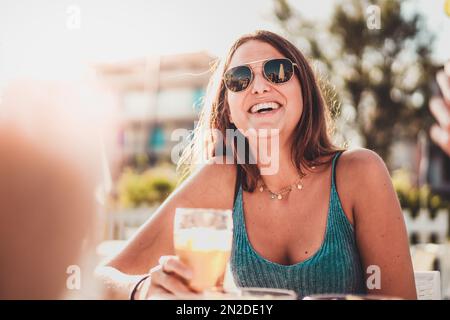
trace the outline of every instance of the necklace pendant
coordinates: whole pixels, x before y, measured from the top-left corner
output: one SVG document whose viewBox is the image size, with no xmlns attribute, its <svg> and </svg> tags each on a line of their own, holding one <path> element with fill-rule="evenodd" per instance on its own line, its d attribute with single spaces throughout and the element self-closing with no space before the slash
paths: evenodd
<svg viewBox="0 0 450 320">
<path fill-rule="evenodd" d="M 303 185 L 301 184 L 297 184 L 297 189 L 302 190 L 303 189 Z"/>
<path fill-rule="evenodd" d="M 263 192 L 264 190 L 263 186 L 262 185 L 259 189 L 260 192 Z"/>
<path fill-rule="evenodd" d="M 282 199 L 282 195 L 281 194 L 277 196 L 278 200 L 281 200 Z"/>
</svg>

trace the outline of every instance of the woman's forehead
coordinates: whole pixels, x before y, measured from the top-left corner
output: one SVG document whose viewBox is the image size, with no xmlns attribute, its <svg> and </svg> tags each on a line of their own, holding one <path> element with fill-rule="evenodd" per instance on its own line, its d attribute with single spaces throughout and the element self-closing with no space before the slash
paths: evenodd
<svg viewBox="0 0 450 320">
<path fill-rule="evenodd" d="M 229 68 L 257 61 L 261 61 L 272 58 L 280 58 L 285 57 L 271 45 L 261 41 L 251 40 L 238 47 L 230 61 Z"/>
</svg>

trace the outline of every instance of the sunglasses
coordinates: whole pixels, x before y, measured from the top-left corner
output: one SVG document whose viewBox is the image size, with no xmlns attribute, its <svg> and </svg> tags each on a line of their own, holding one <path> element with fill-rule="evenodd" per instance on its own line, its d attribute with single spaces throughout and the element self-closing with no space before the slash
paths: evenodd
<svg viewBox="0 0 450 320">
<path fill-rule="evenodd" d="M 298 66 L 287 58 L 277 58 L 275 59 L 262 60 L 253 62 L 254 63 L 263 61 L 262 71 L 264 78 L 274 84 L 281 84 L 290 80 L 294 73 L 294 66 Z M 248 88 L 254 79 L 254 73 L 251 67 L 249 66 L 251 63 L 231 68 L 225 72 L 223 78 L 225 86 L 227 89 L 233 92 L 239 92 Z"/>
</svg>

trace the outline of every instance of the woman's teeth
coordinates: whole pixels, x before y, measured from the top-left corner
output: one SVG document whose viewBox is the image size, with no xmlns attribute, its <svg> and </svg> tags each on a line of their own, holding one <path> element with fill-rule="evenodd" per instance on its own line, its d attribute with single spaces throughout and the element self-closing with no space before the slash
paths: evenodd
<svg viewBox="0 0 450 320">
<path fill-rule="evenodd" d="M 250 113 L 264 113 L 272 111 L 277 109 L 281 107 L 280 106 L 278 103 L 274 102 L 267 102 L 263 103 L 260 103 L 255 105 L 250 109 Z"/>
</svg>

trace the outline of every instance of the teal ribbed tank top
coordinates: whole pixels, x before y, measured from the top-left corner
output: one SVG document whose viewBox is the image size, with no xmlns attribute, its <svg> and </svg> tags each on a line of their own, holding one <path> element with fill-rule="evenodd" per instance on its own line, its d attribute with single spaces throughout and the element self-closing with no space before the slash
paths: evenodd
<svg viewBox="0 0 450 320">
<path fill-rule="evenodd" d="M 240 182 L 233 209 L 233 223 L 234 227 L 232 251 L 230 263 L 234 281 L 238 287 L 258 287 L 287 289 L 295 291 L 300 298 L 314 294 L 361 294 L 366 293 L 365 286 L 365 279 L 355 238 L 354 230 L 344 213 L 335 185 L 335 165 L 340 153 L 334 156 L 332 163 L 332 169 L 331 190 L 325 235 L 322 245 L 314 255 L 304 261 L 291 265 L 284 265 L 269 261 L 258 254 L 252 246 L 249 240 L 246 229 L 243 208 L 242 186 Z"/>
</svg>

